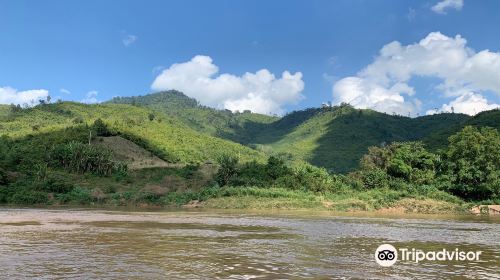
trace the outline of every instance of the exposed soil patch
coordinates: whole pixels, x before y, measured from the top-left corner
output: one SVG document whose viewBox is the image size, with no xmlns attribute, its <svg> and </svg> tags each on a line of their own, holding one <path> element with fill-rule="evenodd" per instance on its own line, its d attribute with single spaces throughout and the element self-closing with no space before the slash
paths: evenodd
<svg viewBox="0 0 500 280">
<path fill-rule="evenodd" d="M 138 169 L 160 167 L 182 167 L 182 164 L 175 164 L 166 162 L 145 149 L 130 141 L 119 136 L 113 136 L 111 137 L 97 137 L 93 142 L 94 145 L 102 147 L 110 150 L 114 153 L 115 160 L 125 162 L 130 170 Z"/>
</svg>

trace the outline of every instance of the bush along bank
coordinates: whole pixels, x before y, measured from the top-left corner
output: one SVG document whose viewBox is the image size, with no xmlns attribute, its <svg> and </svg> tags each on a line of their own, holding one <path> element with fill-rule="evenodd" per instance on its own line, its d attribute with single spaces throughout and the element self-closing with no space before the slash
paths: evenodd
<svg viewBox="0 0 500 280">
<path fill-rule="evenodd" d="M 113 161 L 110 151 L 86 144 L 87 134 L 77 130 L 66 132 L 64 138 L 32 138 L 17 140 L 2 137 L 0 145 L 0 203 L 11 204 L 73 204 L 84 205 L 95 204 L 108 205 L 177 206 L 186 205 L 219 208 L 284 208 L 291 209 L 302 208 L 329 209 L 341 211 L 375 211 L 381 209 L 402 209 L 408 212 L 435 213 L 452 212 L 463 212 L 475 205 L 499 204 L 500 194 L 500 139 L 497 129 L 467 127 L 450 137 L 447 148 L 435 153 L 427 151 L 421 142 L 398 142 L 371 148 L 362 159 L 358 170 L 347 174 L 331 174 L 325 169 L 305 163 L 290 161 L 279 155 L 270 156 L 266 162 L 256 161 L 240 162 L 237 156 L 229 154 L 221 155 L 215 164 L 196 164 L 175 168 L 158 168 L 129 171 L 125 163 Z M 51 145 L 40 146 L 45 141 Z"/>
</svg>

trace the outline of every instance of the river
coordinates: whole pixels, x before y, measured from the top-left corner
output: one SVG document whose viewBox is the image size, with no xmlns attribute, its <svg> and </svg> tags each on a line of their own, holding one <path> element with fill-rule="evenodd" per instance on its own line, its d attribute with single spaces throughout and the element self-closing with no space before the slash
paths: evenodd
<svg viewBox="0 0 500 280">
<path fill-rule="evenodd" d="M 500 219 L 492 217 L 422 216 L 388 217 L 288 211 L 279 212 L 181 211 L 121 211 L 82 209 L 46 209 L 0 208 L 0 279 L 23 279 L 27 278 L 50 279 L 271 279 L 390 278 L 408 279 L 415 278 L 447 279 L 451 278 L 490 279 L 500 279 Z M 472 261 L 439 261 L 425 260 L 418 263 L 399 260 L 392 267 L 381 267 L 375 261 L 374 254 L 377 247 L 386 242 L 398 248 L 414 248 L 425 251 L 454 250 L 481 251 L 480 259 Z"/>
</svg>

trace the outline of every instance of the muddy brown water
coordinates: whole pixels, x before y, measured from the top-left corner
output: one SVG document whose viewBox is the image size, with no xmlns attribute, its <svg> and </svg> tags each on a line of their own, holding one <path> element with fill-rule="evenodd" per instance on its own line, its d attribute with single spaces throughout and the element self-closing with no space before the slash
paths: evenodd
<svg viewBox="0 0 500 280">
<path fill-rule="evenodd" d="M 0 208 L 0 279 L 23 279 L 27 278 L 46 279 L 274 279 L 389 278 L 410 279 L 417 278 L 440 279 L 459 278 L 482 279 L 500 279 L 500 219 L 491 217 L 425 216 L 382 217 L 378 216 L 349 216 L 330 213 L 296 212 L 170 211 L 147 212 L 92 210 Z M 419 263 L 398 260 L 392 267 L 381 267 L 375 262 L 374 251 L 382 243 L 389 243 L 398 248 L 414 248 L 426 251 L 448 249 L 446 250 L 482 251 L 479 261 L 423 261 Z"/>
</svg>

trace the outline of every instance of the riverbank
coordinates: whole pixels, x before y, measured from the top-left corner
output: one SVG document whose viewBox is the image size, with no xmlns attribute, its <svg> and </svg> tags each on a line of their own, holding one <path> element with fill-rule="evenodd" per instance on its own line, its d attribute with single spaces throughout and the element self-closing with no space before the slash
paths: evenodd
<svg viewBox="0 0 500 280">
<path fill-rule="evenodd" d="M 359 191 L 355 190 L 346 190 L 334 193 L 317 193 L 279 188 L 235 187 L 209 187 L 194 191 L 171 192 L 167 193 L 141 190 L 106 193 L 80 188 L 75 189 L 64 195 L 48 195 L 49 199 L 39 203 L 33 203 L 28 206 L 61 206 L 74 207 L 87 206 L 107 208 L 124 207 L 131 207 L 141 209 L 195 208 L 200 209 L 278 210 L 309 210 L 354 213 L 358 212 L 388 214 L 495 214 L 495 211 L 489 211 L 484 202 L 466 202 L 457 197 L 433 188 L 422 188 L 411 190 L 376 189 Z M 9 204 L 10 205 L 27 205 L 22 203 Z"/>
<path fill-rule="evenodd" d="M 189 208 L 196 207 L 214 209 L 284 209 L 295 210 L 299 209 L 326 210 L 336 212 L 366 212 L 396 214 L 417 214 L 469 214 L 470 204 L 463 201 L 453 196 L 444 193 L 436 193 L 433 199 L 430 195 L 414 194 L 402 191 L 387 190 L 349 191 L 342 193 L 311 194 L 280 189 L 258 189 L 249 188 L 244 190 L 230 190 L 230 195 L 218 197 L 209 198 L 204 201 L 191 201 L 182 206 Z"/>
</svg>

